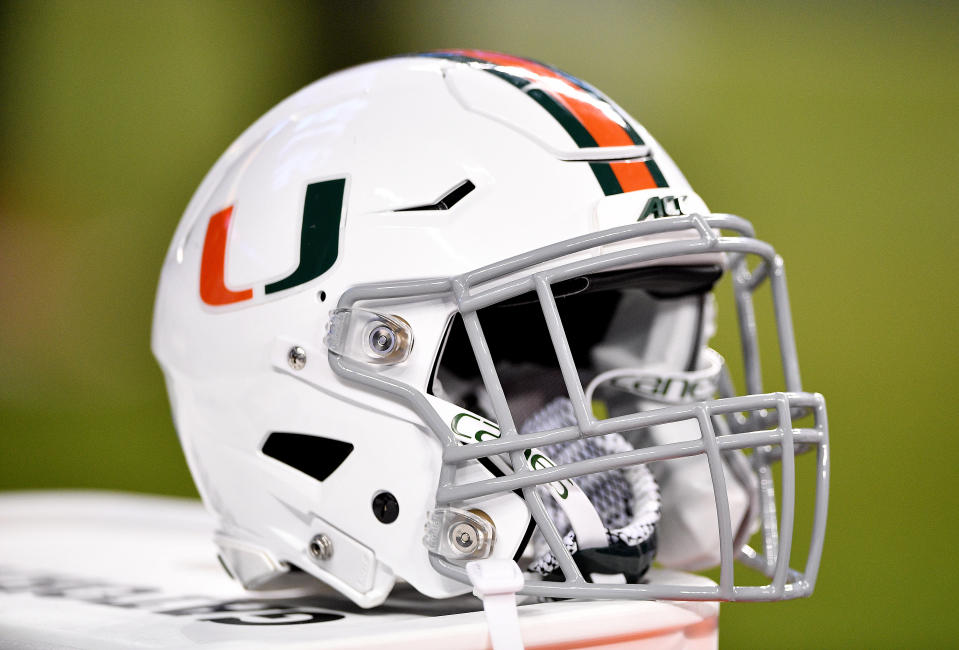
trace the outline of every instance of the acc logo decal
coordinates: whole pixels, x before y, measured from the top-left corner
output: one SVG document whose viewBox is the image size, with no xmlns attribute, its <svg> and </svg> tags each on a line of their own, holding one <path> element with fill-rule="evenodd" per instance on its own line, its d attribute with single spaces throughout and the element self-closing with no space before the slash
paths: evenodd
<svg viewBox="0 0 959 650">
<path fill-rule="evenodd" d="M 340 178 L 308 184 L 306 191 L 300 237 L 299 265 L 291 274 L 280 280 L 265 285 L 263 293 L 268 294 L 302 285 L 320 276 L 332 267 L 338 255 L 339 229 L 343 210 L 346 178 Z M 204 303 L 214 307 L 253 299 L 253 288 L 236 291 L 226 288 L 224 275 L 227 238 L 234 206 L 230 206 L 212 215 L 208 224 L 202 254 L 199 288 L 200 296 Z"/>
<path fill-rule="evenodd" d="M 643 209 L 637 221 L 642 221 L 648 217 L 656 218 L 670 216 L 677 216 L 686 214 L 685 207 L 687 196 L 666 196 L 658 197 L 654 196 L 649 199 Z"/>
</svg>

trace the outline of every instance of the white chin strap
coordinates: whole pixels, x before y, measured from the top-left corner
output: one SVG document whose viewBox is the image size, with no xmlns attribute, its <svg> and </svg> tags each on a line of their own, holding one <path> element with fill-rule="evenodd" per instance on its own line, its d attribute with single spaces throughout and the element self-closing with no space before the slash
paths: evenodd
<svg viewBox="0 0 959 650">
<path fill-rule="evenodd" d="M 578 548 L 593 548 L 606 547 L 608 544 L 605 526 L 591 501 L 583 490 L 572 479 L 548 485 L 556 503 L 565 513 L 576 536 Z"/>
<path fill-rule="evenodd" d="M 473 594 L 482 600 L 488 625 L 492 650 L 520 650 L 524 648 L 519 624 L 516 597 L 516 593 L 524 585 L 524 575 L 514 560 L 489 558 L 470 562 L 466 566 L 466 572 L 474 588 Z"/>
</svg>

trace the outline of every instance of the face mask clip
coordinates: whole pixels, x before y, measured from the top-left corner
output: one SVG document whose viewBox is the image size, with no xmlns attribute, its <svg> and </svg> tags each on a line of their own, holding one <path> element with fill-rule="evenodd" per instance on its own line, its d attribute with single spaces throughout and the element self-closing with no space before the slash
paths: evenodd
<svg viewBox="0 0 959 650">
<path fill-rule="evenodd" d="M 330 351 L 353 360 L 378 365 L 394 365 L 404 362 L 409 356 L 413 343 L 413 336 L 409 324 L 400 317 L 357 308 L 340 308 L 330 312 L 330 317 L 324 342 Z"/>
<path fill-rule="evenodd" d="M 433 509 L 427 520 L 423 542 L 427 549 L 449 560 L 476 560 L 490 557 L 495 539 L 495 527 L 485 514 L 478 510 L 467 511 L 451 507 Z"/>
</svg>

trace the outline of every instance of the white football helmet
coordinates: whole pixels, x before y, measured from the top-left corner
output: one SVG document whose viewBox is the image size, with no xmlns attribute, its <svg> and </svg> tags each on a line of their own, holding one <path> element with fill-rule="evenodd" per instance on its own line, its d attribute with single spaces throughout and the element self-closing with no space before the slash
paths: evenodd
<svg viewBox="0 0 959 650">
<path fill-rule="evenodd" d="M 710 213 L 661 146 L 621 108 L 590 86 L 545 64 L 481 51 L 450 51 L 398 57 L 338 72 L 301 90 L 272 109 L 237 139 L 207 175 L 185 210 L 162 268 L 151 342 L 166 379 L 176 428 L 202 498 L 216 518 L 219 555 L 228 572 L 249 588 L 264 588 L 295 569 L 314 575 L 365 608 L 383 603 L 398 577 L 437 599 L 470 591 L 465 563 L 478 558 L 515 558 L 527 570 L 523 593 L 535 596 L 710 600 L 773 600 L 808 595 L 815 584 L 825 528 L 828 481 L 828 439 L 824 398 L 801 388 L 782 260 L 741 217 Z M 745 393 L 737 395 L 722 356 L 707 346 L 715 328 L 712 286 L 725 273 L 731 274 L 739 322 Z M 812 449 L 818 456 L 812 537 L 804 571 L 789 568 L 795 508 L 795 455 Z M 764 393 L 751 296 L 763 285 L 771 290 L 783 379 L 781 392 Z M 674 584 L 646 573 L 654 559 L 664 568 L 722 567 L 718 586 Z M 766 585 L 735 585 L 734 557 L 769 576 Z M 758 551 L 747 544 L 757 529 L 763 533 Z"/>
</svg>

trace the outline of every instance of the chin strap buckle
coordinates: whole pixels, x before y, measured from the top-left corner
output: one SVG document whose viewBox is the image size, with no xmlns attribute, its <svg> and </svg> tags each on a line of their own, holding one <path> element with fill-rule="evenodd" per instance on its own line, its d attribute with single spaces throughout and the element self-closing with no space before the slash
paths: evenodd
<svg viewBox="0 0 959 650">
<path fill-rule="evenodd" d="M 524 650 L 518 617 L 516 594 L 524 585 L 524 576 L 514 560 L 490 558 L 466 563 L 466 572 L 473 586 L 473 594 L 482 600 L 488 624 L 490 638 L 493 650 Z"/>
</svg>

